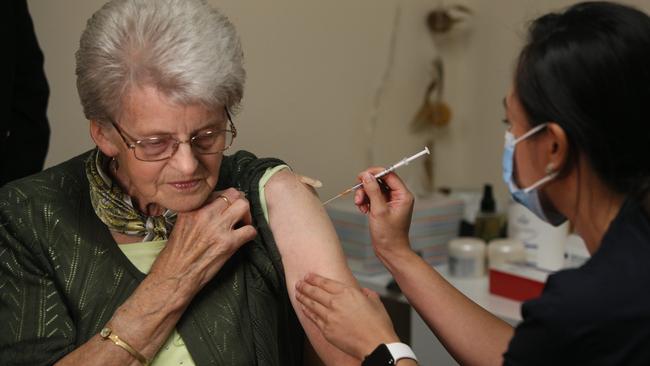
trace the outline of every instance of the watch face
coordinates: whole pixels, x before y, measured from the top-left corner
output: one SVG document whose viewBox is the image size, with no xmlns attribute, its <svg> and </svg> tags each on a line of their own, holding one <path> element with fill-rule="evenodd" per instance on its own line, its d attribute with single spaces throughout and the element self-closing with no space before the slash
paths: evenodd
<svg viewBox="0 0 650 366">
<path fill-rule="evenodd" d="M 378 366 L 395 365 L 395 361 L 392 356 L 389 350 L 385 344 L 381 344 L 370 354 L 363 360 L 362 366 Z"/>
</svg>

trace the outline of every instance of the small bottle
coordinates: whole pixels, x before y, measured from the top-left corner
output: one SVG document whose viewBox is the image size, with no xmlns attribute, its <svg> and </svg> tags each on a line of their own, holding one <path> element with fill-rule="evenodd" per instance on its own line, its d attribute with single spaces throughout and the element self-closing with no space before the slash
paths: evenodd
<svg viewBox="0 0 650 366">
<path fill-rule="evenodd" d="M 489 184 L 485 184 L 484 187 L 483 194 L 480 205 L 480 210 L 475 219 L 475 236 L 482 239 L 487 243 L 491 240 L 499 237 L 502 229 L 502 217 L 496 213 L 496 203 L 493 196 L 492 186 Z"/>
<path fill-rule="evenodd" d="M 522 241 L 514 239 L 496 239 L 489 242 L 488 253 L 488 262 L 490 268 L 503 263 L 511 263 L 526 264 L 526 254 L 524 245 Z"/>
<path fill-rule="evenodd" d="M 452 276 L 464 278 L 477 277 L 485 276 L 486 252 L 486 243 L 480 239 L 469 237 L 460 237 L 451 240 L 448 244 L 449 260 L 449 271 Z"/>
</svg>

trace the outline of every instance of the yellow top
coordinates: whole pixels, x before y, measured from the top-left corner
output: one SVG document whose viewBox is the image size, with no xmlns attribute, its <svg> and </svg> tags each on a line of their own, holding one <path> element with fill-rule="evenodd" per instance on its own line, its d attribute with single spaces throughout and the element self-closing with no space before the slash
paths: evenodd
<svg viewBox="0 0 650 366">
<path fill-rule="evenodd" d="M 195 364 L 185 345 L 184 341 L 178 332 L 174 330 L 160 349 L 152 361 L 151 366 L 194 366 Z M 159 240 L 161 241 L 144 242 L 121 245 L 119 247 L 125 255 L 140 272 L 147 274 L 150 270 L 152 265 L 160 251 L 164 248 L 167 240 Z M 269 179 L 276 173 L 288 167 L 287 165 L 280 165 L 275 167 L 267 169 L 259 182 L 259 190 L 260 200 L 264 215 L 268 222 L 268 210 L 266 202 L 264 188 Z"/>
</svg>

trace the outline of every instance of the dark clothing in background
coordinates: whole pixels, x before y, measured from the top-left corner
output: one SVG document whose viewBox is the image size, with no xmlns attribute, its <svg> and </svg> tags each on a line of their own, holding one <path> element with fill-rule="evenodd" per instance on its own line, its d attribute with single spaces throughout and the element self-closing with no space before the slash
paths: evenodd
<svg viewBox="0 0 650 366">
<path fill-rule="evenodd" d="M 0 4 L 0 40 L 2 67 L 0 74 L 0 186 L 12 180 L 38 172 L 42 169 L 48 149 L 50 131 L 46 114 L 49 90 L 43 67 L 43 55 L 38 45 L 31 18 L 28 11 L 26 0 L 2 0 Z"/>
<path fill-rule="evenodd" d="M 650 365 L 650 217 L 637 202 L 628 199 L 604 236 L 600 247 L 588 262 L 578 269 L 564 270 L 549 277 L 543 293 L 539 298 L 524 303 L 522 307 L 523 322 L 517 327 L 504 358 L 506 365 Z"/>
</svg>

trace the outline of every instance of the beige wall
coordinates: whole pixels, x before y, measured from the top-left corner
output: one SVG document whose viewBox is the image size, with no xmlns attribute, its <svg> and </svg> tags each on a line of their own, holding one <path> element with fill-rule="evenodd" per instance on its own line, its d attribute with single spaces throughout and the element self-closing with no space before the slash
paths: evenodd
<svg viewBox="0 0 650 366">
<path fill-rule="evenodd" d="M 321 179 L 325 185 L 320 194 L 326 198 L 352 183 L 356 173 L 366 166 L 366 146 L 374 145 L 375 164 L 385 165 L 422 148 L 422 138 L 408 133 L 408 125 L 420 102 L 430 74 L 430 63 L 435 51 L 423 22 L 425 13 L 441 1 L 435 0 L 331 0 L 327 1 L 281 0 L 267 1 L 211 0 L 235 22 L 243 40 L 248 76 L 243 111 L 235 120 L 241 134 L 235 147 L 250 150 L 261 156 L 277 156 L 289 162 L 296 170 Z M 460 0 L 475 11 L 471 27 L 460 43 L 446 47 L 444 52 L 447 71 L 446 94 L 455 114 L 449 131 L 437 145 L 437 183 L 457 187 L 480 187 L 484 181 L 495 183 L 498 196 L 503 200 L 507 195 L 501 180 L 501 154 L 503 138 L 501 99 L 509 86 L 513 61 L 520 45 L 526 21 L 543 12 L 573 3 L 566 0 Z M 46 62 L 46 71 L 51 87 L 49 115 L 52 131 L 51 145 L 46 164 L 51 166 L 92 147 L 76 93 L 74 74 L 74 53 L 87 18 L 102 4 L 103 0 L 74 0 L 58 1 L 30 0 L 29 5 Z M 376 138 L 369 142 L 367 131 L 375 92 L 385 68 L 394 14 L 398 6 L 402 10 L 393 67 L 381 101 Z M 405 168 L 401 174 L 416 188 L 420 169 L 419 165 Z M 649 0 L 628 1 L 650 12 Z"/>
</svg>

